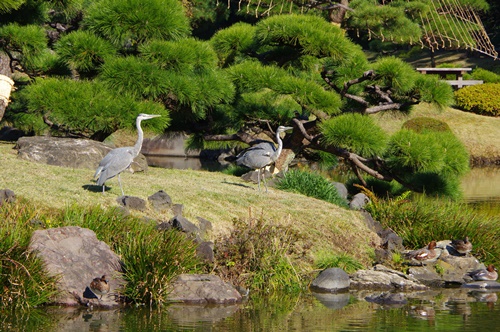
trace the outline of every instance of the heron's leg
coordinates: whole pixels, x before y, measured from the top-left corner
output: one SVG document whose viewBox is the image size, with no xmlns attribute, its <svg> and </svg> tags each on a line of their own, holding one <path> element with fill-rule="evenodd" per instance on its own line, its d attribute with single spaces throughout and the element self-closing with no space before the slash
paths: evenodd
<svg viewBox="0 0 500 332">
<path fill-rule="evenodd" d="M 265 186 L 266 192 L 267 194 L 268 190 L 268 189 L 265 177 L 266 173 L 266 169 L 265 168 L 263 169 L 264 171 L 262 174 L 262 178 Z"/>
<path fill-rule="evenodd" d="M 121 180 L 120 178 L 120 174 L 118 174 L 118 180 L 122 194 L 122 196 L 125 196 L 124 193 L 122 186 Z"/>
<path fill-rule="evenodd" d="M 261 168 L 257 169 L 258 173 L 258 189 L 260 192 L 260 180 L 261 172 L 260 174 L 260 169 Z"/>
<path fill-rule="evenodd" d="M 106 193 L 105 192 L 105 184 L 103 184 L 102 189 L 102 194 Z"/>
</svg>

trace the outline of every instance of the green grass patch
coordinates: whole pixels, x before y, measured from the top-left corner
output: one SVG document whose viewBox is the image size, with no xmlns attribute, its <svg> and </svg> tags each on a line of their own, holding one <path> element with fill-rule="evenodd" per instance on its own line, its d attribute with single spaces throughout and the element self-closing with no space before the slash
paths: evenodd
<svg viewBox="0 0 500 332">
<path fill-rule="evenodd" d="M 277 182 L 276 187 L 282 190 L 301 194 L 319 199 L 342 207 L 347 207 L 347 203 L 339 194 L 335 186 L 326 178 L 318 174 L 310 172 L 298 170 L 289 170 L 281 180 Z"/>
<path fill-rule="evenodd" d="M 321 251 L 316 254 L 315 264 L 316 268 L 320 269 L 324 269 L 331 268 L 335 267 L 343 269 L 346 273 L 350 274 L 365 267 L 355 259 L 349 255 L 345 254 L 341 254 L 337 255 L 329 251 Z"/>
</svg>

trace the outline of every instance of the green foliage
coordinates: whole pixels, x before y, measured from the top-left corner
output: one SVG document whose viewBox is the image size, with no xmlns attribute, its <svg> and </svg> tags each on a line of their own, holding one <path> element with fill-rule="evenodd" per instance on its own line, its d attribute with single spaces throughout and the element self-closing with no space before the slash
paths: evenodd
<svg viewBox="0 0 500 332">
<path fill-rule="evenodd" d="M 466 111 L 482 115 L 491 116 L 500 116 L 500 84 L 496 83 L 484 83 L 486 84 L 475 85 L 462 88 L 455 92 L 456 106 Z"/>
<path fill-rule="evenodd" d="M 239 63 L 238 59 L 240 59 L 251 50 L 254 42 L 255 27 L 254 27 L 247 23 L 239 22 L 225 29 L 217 31 L 210 40 L 210 42 L 217 53 L 221 67 L 225 67 L 233 63 Z"/>
<path fill-rule="evenodd" d="M 342 207 L 347 207 L 347 203 L 339 194 L 336 188 L 332 183 L 322 176 L 311 172 L 296 170 L 289 170 L 282 179 L 277 182 L 276 186 L 278 189 L 301 194 L 323 200 Z"/>
<path fill-rule="evenodd" d="M 344 37 L 344 34 L 340 28 L 329 23 L 321 17 L 309 15 L 293 15 L 286 15 L 272 16 L 257 23 L 255 37 L 260 45 L 278 45 L 292 49 L 297 49 L 298 54 L 303 55 L 310 55 L 318 58 L 329 57 L 339 62 L 344 61 L 357 51 L 357 46 Z"/>
<path fill-rule="evenodd" d="M 142 57 L 148 61 L 155 64 L 163 69 L 175 71 L 182 73 L 205 73 L 215 69 L 217 65 L 217 55 L 208 42 L 199 41 L 191 38 L 187 38 L 179 41 L 152 41 L 139 47 L 139 51 Z"/>
<path fill-rule="evenodd" d="M 267 88 L 272 90 L 279 94 L 291 96 L 298 104 L 314 113 L 316 111 L 321 111 L 330 114 L 337 114 L 340 110 L 341 101 L 339 96 L 335 93 L 324 90 L 322 86 L 312 81 L 295 77 L 291 75 L 283 69 L 273 66 L 264 66 L 256 62 L 249 61 L 233 66 L 227 69 L 229 75 L 236 87 L 238 93 L 257 92 Z"/>
<path fill-rule="evenodd" d="M 22 95 L 27 101 L 28 113 L 22 113 L 18 115 L 17 119 L 22 129 L 40 131 L 42 127 L 37 121 L 41 120 L 42 116 L 46 116 L 48 120 L 60 126 L 59 128 L 52 127 L 52 129 L 60 131 L 60 135 L 68 132 L 77 133 L 87 136 L 92 136 L 101 132 L 109 134 L 120 128 L 134 128 L 137 115 L 142 112 L 162 115 L 162 117 L 144 123 L 144 127 L 148 127 L 157 132 L 161 132 L 169 122 L 168 112 L 159 104 L 151 102 L 138 102 L 127 96 L 114 94 L 112 90 L 107 89 L 102 83 L 97 82 L 66 80 L 50 78 L 38 80 L 24 89 Z M 38 124 L 30 128 L 30 124 Z"/>
<path fill-rule="evenodd" d="M 24 201 L 19 200 L 14 203 L 5 203 L 0 206 L 0 219 L 2 223 L 0 230 L 0 308 L 29 309 L 50 302 L 51 298 L 57 294 L 55 285 L 57 278 L 49 277 L 45 272 L 42 260 L 37 257 L 35 253 L 27 251 L 32 232 L 36 229 L 32 221 L 39 218 L 37 210 L 31 205 Z"/>
<path fill-rule="evenodd" d="M 393 169 L 407 169 L 413 172 L 437 172 L 441 170 L 444 165 L 444 151 L 440 147 L 440 143 L 431 136 L 424 134 L 420 134 L 410 130 L 402 129 L 391 137 L 387 153 L 390 166 Z"/>
<path fill-rule="evenodd" d="M 315 267 L 319 269 L 324 269 L 331 268 L 335 267 L 343 269 L 346 273 L 350 274 L 364 268 L 364 266 L 352 257 L 346 254 L 342 254 L 338 255 L 328 251 L 321 251 L 316 254 Z"/>
<path fill-rule="evenodd" d="M 377 36 L 382 40 L 390 40 L 395 43 L 406 44 L 416 43 L 420 38 L 422 31 L 418 23 L 412 21 L 406 14 L 410 9 L 415 10 L 416 8 L 412 6 L 415 1 L 402 3 L 397 1 L 390 2 L 383 6 L 377 5 L 370 1 L 360 0 L 350 1 L 349 6 L 354 9 L 350 18 L 349 24 L 352 28 L 357 29 L 368 30 Z"/>
<path fill-rule="evenodd" d="M 416 76 L 415 83 L 415 92 L 420 98 L 421 102 L 431 103 L 441 109 L 450 106 L 454 103 L 454 96 L 452 87 L 448 83 L 444 81 L 439 79 L 434 75 L 426 75 L 420 74 Z"/>
<path fill-rule="evenodd" d="M 478 213 L 464 203 L 458 203 L 447 200 L 431 199 L 421 196 L 413 200 L 401 199 L 378 200 L 367 206 L 368 211 L 384 226 L 393 230 L 402 237 L 405 245 L 410 248 L 422 248 L 432 240 L 460 239 L 468 235 L 474 247 L 473 254 L 481 261 L 498 265 L 500 252 L 496 237 L 490 235 L 499 233 L 500 220 L 498 216 L 486 216 Z"/>
<path fill-rule="evenodd" d="M 0 48 L 14 54 L 24 68 L 30 71 L 37 69 L 36 68 L 35 64 L 37 59 L 47 47 L 47 39 L 45 31 L 42 27 L 34 25 L 21 26 L 15 23 L 2 26 L 0 26 Z"/>
<path fill-rule="evenodd" d="M 388 167 L 413 189 L 431 195 L 442 195 L 457 199 L 461 196 L 459 184 L 459 177 L 465 174 L 469 169 L 469 154 L 461 142 L 450 132 L 446 132 L 426 131 L 422 133 L 417 133 L 408 129 L 403 129 L 391 137 L 387 154 L 387 163 Z"/>
<path fill-rule="evenodd" d="M 411 65 L 395 57 L 387 57 L 379 59 L 375 62 L 374 66 L 376 73 L 379 77 L 380 85 L 386 87 L 392 87 L 397 94 L 404 94 L 414 89 L 415 79 L 418 74 L 413 69 Z"/>
<path fill-rule="evenodd" d="M 473 70 L 473 71 L 470 75 L 471 78 L 475 80 L 483 80 L 484 83 L 500 83 L 500 75 L 482 68 L 477 68 Z"/>
<path fill-rule="evenodd" d="M 407 121 L 403 123 L 402 128 L 406 129 L 411 130 L 418 133 L 422 133 L 426 131 L 450 132 L 451 130 L 447 123 L 433 118 L 425 117 L 417 117 Z"/>
<path fill-rule="evenodd" d="M 304 288 L 307 281 L 301 276 L 292 258 L 298 254 L 294 250 L 294 244 L 299 238 L 290 228 L 278 225 L 261 217 L 257 219 L 253 218 L 247 220 L 241 219 L 233 220 L 234 227 L 229 235 L 224 237 L 216 242 L 215 256 L 217 263 L 215 269 L 216 273 L 234 285 L 242 285 L 251 289 L 270 292 L 278 291 L 297 292 Z"/>
<path fill-rule="evenodd" d="M 171 107 L 174 108 L 176 104 L 188 107 L 197 119 L 203 118 L 210 109 L 218 104 L 231 101 L 234 94 L 234 87 L 224 73 L 215 69 L 202 72 L 189 74 L 163 70 L 155 64 L 140 58 L 130 56 L 123 58 L 112 58 L 102 66 L 100 77 L 111 89 L 127 95 L 132 95 L 138 98 L 145 98 L 164 101 L 169 98 L 173 98 Z"/>
<path fill-rule="evenodd" d="M 385 149 L 387 139 L 383 130 L 377 126 L 372 118 L 355 113 L 348 113 L 332 118 L 321 123 L 320 128 L 324 136 L 323 143 L 348 150 L 366 157 L 381 155 Z"/>
<path fill-rule="evenodd" d="M 0 3 L 0 13 L 7 13 L 13 10 L 16 10 L 20 8 L 26 1 L 27 0 L 5 0 L 1 2 Z"/>
<path fill-rule="evenodd" d="M 139 45 L 151 39 L 178 40 L 187 36 L 190 32 L 189 21 L 185 15 L 181 2 L 174 0 L 149 0 L 146 5 L 142 0 L 99 0 L 93 2 L 89 8 L 83 22 L 84 26 L 98 35 L 108 40 L 117 47 L 127 50 L 134 50 Z"/>
<path fill-rule="evenodd" d="M 56 44 L 55 49 L 59 56 L 66 64 L 69 68 L 74 69 L 80 72 L 87 72 L 96 70 L 104 63 L 105 59 L 115 55 L 116 51 L 114 47 L 110 43 L 88 31 L 83 31 L 79 30 L 63 36 Z"/>
</svg>

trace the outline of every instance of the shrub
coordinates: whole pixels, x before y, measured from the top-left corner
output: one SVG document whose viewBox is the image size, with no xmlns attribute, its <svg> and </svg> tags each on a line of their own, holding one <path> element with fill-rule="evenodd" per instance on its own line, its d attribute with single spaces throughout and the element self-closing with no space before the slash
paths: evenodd
<svg viewBox="0 0 500 332">
<path fill-rule="evenodd" d="M 262 218 L 237 219 L 233 220 L 234 227 L 229 235 L 218 240 L 216 244 L 215 256 L 217 263 L 215 270 L 221 277 L 235 285 L 240 285 L 260 291 L 281 291 L 298 292 L 304 288 L 306 280 L 301 277 L 293 264 L 294 244 L 298 239 L 298 235 L 286 227 L 280 226 Z"/>
<path fill-rule="evenodd" d="M 451 130 L 448 125 L 448 124 L 442 121 L 435 119 L 427 117 L 416 117 L 405 122 L 402 126 L 402 128 L 411 130 L 418 133 L 422 133 L 425 131 L 444 131 L 451 132 Z"/>
<path fill-rule="evenodd" d="M 476 68 L 470 75 L 471 78 L 475 80 L 483 80 L 485 84 L 486 83 L 500 83 L 500 75 L 499 75 L 495 73 L 481 68 Z"/>
<path fill-rule="evenodd" d="M 455 92 L 456 106 L 461 109 L 470 112 L 482 115 L 493 116 L 500 116 L 500 84 L 490 83 L 485 83 L 485 84 L 470 86 L 460 89 Z"/>
<path fill-rule="evenodd" d="M 297 193 L 329 202 L 344 207 L 348 205 L 343 198 L 341 198 L 336 188 L 329 180 L 318 174 L 305 171 L 295 170 L 291 170 L 285 174 L 285 175 L 276 185 L 277 188 L 283 190 Z"/>
</svg>

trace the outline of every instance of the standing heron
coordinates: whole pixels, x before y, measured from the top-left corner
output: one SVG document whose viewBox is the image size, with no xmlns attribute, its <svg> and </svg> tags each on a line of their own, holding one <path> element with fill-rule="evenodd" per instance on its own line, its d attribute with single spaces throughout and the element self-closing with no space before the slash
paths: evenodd
<svg viewBox="0 0 500 332">
<path fill-rule="evenodd" d="M 268 142 L 263 142 L 256 145 L 246 150 L 236 157 L 236 164 L 240 166 L 245 166 L 258 171 L 258 187 L 260 192 L 260 186 L 261 170 L 274 162 L 278 159 L 281 153 L 283 145 L 280 135 L 281 133 L 294 128 L 292 127 L 279 126 L 276 131 L 276 139 L 278 143 L 277 149 L 272 143 Z M 267 193 L 268 189 L 264 176 L 263 178 L 264 183 Z"/>
<path fill-rule="evenodd" d="M 141 125 L 142 120 L 146 120 L 162 116 L 160 115 L 153 115 L 140 113 L 136 119 L 136 125 L 138 133 L 138 139 L 133 147 L 122 147 L 111 150 L 101 161 L 95 173 L 94 178 L 98 177 L 97 184 L 98 186 L 102 186 L 104 194 L 105 188 L 105 182 L 110 179 L 118 175 L 118 180 L 123 196 L 124 194 L 120 177 L 120 173 L 129 168 L 135 157 L 137 157 L 142 147 L 143 139 L 143 132 Z"/>
</svg>

